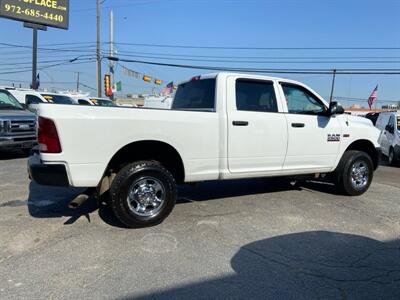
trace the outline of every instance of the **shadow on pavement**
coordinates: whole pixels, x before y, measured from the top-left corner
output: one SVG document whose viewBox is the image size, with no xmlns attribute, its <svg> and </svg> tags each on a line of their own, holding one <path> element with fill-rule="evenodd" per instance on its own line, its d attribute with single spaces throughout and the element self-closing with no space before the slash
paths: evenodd
<svg viewBox="0 0 400 300">
<path fill-rule="evenodd" d="M 103 221 L 112 226 L 125 228 L 125 226 L 118 221 L 109 207 L 105 203 L 108 199 L 104 198 L 105 201 L 98 201 L 95 197 L 91 197 L 77 209 L 70 209 L 68 205 L 75 197 L 84 191 L 85 189 L 42 186 L 31 182 L 29 188 L 28 208 L 30 215 L 36 218 L 48 218 L 71 217 L 65 224 L 71 224 L 81 217 L 85 217 L 90 223 L 90 215 L 97 210 L 100 217 Z M 204 182 L 195 186 L 185 185 L 178 186 L 178 195 L 177 205 L 181 204 L 199 201 L 204 201 L 248 195 L 264 194 L 292 190 L 302 190 L 303 188 L 296 185 L 292 186 L 287 179 L 275 179 L 260 178 L 254 179 Z M 314 182 L 307 183 L 303 186 L 311 189 L 329 193 L 335 193 L 334 187 L 325 184 Z M 102 203 L 99 206 L 98 202 Z"/>
<path fill-rule="evenodd" d="M 214 181 L 199 183 L 195 185 L 183 185 L 179 187 L 179 196 L 178 203 L 183 203 L 187 202 L 200 201 L 217 200 L 217 199 L 234 197 L 278 192 L 296 189 L 297 190 L 302 190 L 297 185 L 293 186 L 290 183 L 288 179 L 280 178 L 256 178 L 254 179 L 226 180 L 224 181 Z"/>
<path fill-rule="evenodd" d="M 35 218 L 50 218 L 71 217 L 63 224 L 68 225 L 72 224 L 77 220 L 82 217 L 86 218 L 88 222 L 91 222 L 91 214 L 97 211 L 104 222 L 112 226 L 125 228 L 125 226 L 118 221 L 107 205 L 99 204 L 98 198 L 91 197 L 79 207 L 75 209 L 68 208 L 68 205 L 76 196 L 85 191 L 85 189 L 79 188 L 68 188 L 56 187 L 42 186 L 35 183 L 31 182 L 29 186 L 28 210 L 31 216 Z"/>
<path fill-rule="evenodd" d="M 198 282 L 151 293 L 140 296 L 132 294 L 120 299 L 400 299 L 400 244 L 399 240 L 384 242 L 361 236 L 348 234 L 320 231 L 312 231 L 278 236 L 251 243 L 240 248 L 231 260 L 231 266 L 235 274 L 206 281 Z"/>
<path fill-rule="evenodd" d="M 0 151 L 0 161 L 18 159 L 23 158 L 27 158 L 29 155 L 29 153 L 26 153 L 21 150 L 4 150 Z"/>
</svg>

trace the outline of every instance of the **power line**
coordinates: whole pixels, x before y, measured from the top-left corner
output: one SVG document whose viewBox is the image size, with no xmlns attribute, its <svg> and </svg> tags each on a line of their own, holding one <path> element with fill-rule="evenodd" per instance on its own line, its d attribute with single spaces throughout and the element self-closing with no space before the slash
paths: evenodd
<svg viewBox="0 0 400 300">
<path fill-rule="evenodd" d="M 312 60 L 290 61 L 275 60 L 263 61 L 257 60 L 259 61 L 249 60 L 237 60 L 215 59 L 188 58 L 181 58 L 162 56 L 157 56 L 135 55 L 122 55 L 122 56 L 143 58 L 156 59 L 167 60 L 188 61 L 211 62 L 221 62 L 236 63 L 257 64 L 261 63 L 276 64 L 330 64 L 334 63 L 347 64 L 357 64 L 361 63 L 366 64 L 388 64 L 400 63 L 400 60 L 348 60 L 342 61 L 334 60 L 316 61 Z"/>
<path fill-rule="evenodd" d="M 112 57 L 106 57 L 109 59 L 117 61 L 126 62 L 154 65 L 170 67 L 174 67 L 192 69 L 206 70 L 221 71 L 242 72 L 257 73 L 269 73 L 292 74 L 327 74 L 325 75 L 333 74 L 333 70 L 329 69 L 274 69 L 248 68 L 222 67 L 191 65 L 176 64 L 137 60 L 123 59 Z M 400 69 L 336 69 L 336 74 L 347 74 L 370 75 L 389 75 L 400 74 Z"/>
<path fill-rule="evenodd" d="M 151 52 L 129 51 L 124 50 L 122 51 L 118 51 L 118 54 L 128 56 L 127 54 L 152 55 L 166 55 L 172 57 L 207 58 L 213 58 L 236 59 L 400 59 L 400 56 L 237 56 L 215 55 L 208 55 L 186 54 L 182 54 L 162 53 L 158 52 L 158 53 Z M 105 54 L 108 54 L 108 52 L 104 51 Z"/>
<path fill-rule="evenodd" d="M 213 49 L 236 50 L 400 50 L 400 47 L 251 47 L 229 46 L 204 46 L 182 45 L 160 44 L 133 43 L 125 43 L 121 42 L 116 44 L 123 45 L 127 45 L 147 47 L 172 48 L 197 49 Z"/>
</svg>

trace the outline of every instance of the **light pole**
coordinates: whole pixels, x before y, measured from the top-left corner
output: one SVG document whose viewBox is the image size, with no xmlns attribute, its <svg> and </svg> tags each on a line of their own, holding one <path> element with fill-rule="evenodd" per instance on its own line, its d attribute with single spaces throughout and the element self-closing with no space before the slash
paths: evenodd
<svg viewBox="0 0 400 300">
<path fill-rule="evenodd" d="M 101 97 L 102 95 L 101 73 L 101 52 L 100 46 L 101 48 L 100 39 L 100 29 L 101 31 L 100 24 L 100 13 L 101 15 L 100 6 L 100 0 L 96 0 L 96 5 L 97 33 L 97 45 L 96 49 L 97 67 L 97 91 L 98 97 Z"/>
</svg>

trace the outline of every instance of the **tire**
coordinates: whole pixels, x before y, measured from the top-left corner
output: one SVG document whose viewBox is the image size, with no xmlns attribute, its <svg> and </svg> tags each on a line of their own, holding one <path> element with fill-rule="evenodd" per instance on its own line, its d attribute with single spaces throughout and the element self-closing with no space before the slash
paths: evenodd
<svg viewBox="0 0 400 300">
<path fill-rule="evenodd" d="M 31 152 L 32 149 L 30 148 L 24 148 L 21 150 L 24 155 L 29 156 L 30 156 Z"/>
<path fill-rule="evenodd" d="M 389 150 L 388 161 L 389 165 L 394 166 L 396 165 L 395 155 L 394 150 L 391 146 Z"/>
<path fill-rule="evenodd" d="M 344 153 L 335 172 L 336 182 L 335 183 L 341 193 L 346 195 L 353 196 L 357 196 L 365 193 L 368 189 L 372 181 L 373 177 L 373 163 L 370 157 L 367 153 L 360 151 L 353 150 L 349 150 Z"/>
<path fill-rule="evenodd" d="M 170 172 L 157 162 L 153 161 L 139 161 L 127 165 L 118 173 L 112 183 L 110 190 L 110 205 L 116 217 L 126 226 L 132 228 L 146 227 L 161 223 L 171 212 L 175 204 L 177 196 L 176 182 Z"/>
</svg>

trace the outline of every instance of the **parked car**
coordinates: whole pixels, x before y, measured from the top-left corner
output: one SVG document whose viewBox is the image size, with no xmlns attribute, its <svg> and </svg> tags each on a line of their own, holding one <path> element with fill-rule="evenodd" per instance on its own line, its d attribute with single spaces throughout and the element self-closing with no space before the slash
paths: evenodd
<svg viewBox="0 0 400 300">
<path fill-rule="evenodd" d="M 110 107 L 115 106 L 114 102 L 112 100 L 105 98 L 90 98 L 90 99 L 95 105 L 102 106 Z"/>
<path fill-rule="evenodd" d="M 379 112 L 373 112 L 371 113 L 366 114 L 366 116 L 365 117 L 370 120 L 371 120 L 371 121 L 375 127 L 378 118 L 380 114 Z"/>
<path fill-rule="evenodd" d="M 110 107 L 101 109 L 95 106 L 64 106 L 60 109 L 54 105 L 39 104 L 39 132 L 40 154 L 31 156 L 28 163 L 31 178 L 39 184 L 81 187 L 96 187 L 100 195 L 110 189 L 110 206 L 119 220 L 129 227 L 154 225 L 165 219 L 174 207 L 177 196 L 176 183 L 189 183 L 202 181 L 260 177 L 310 175 L 313 179 L 323 173 L 333 182 L 338 190 L 347 195 L 360 195 L 368 190 L 378 163 L 380 150 L 378 142 L 379 130 L 366 118 L 344 115 L 344 109 L 336 102 L 328 103 L 314 91 L 302 83 L 286 79 L 235 73 L 219 73 L 197 76 L 179 85 L 170 110 L 137 108 Z"/>
<path fill-rule="evenodd" d="M 384 112 L 379 115 L 376 124 L 376 126 L 381 132 L 379 139 L 380 144 L 382 149 L 382 153 L 387 156 L 389 164 L 393 165 L 397 164 L 400 160 L 400 115 L 396 112 Z"/>
<path fill-rule="evenodd" d="M 21 104 L 27 109 L 33 112 L 35 112 L 35 104 L 43 103 L 47 103 L 48 102 L 40 93 L 36 91 L 31 89 L 27 89 L 11 87 L 5 87 L 4 89 L 8 90 L 18 101 Z"/>
<path fill-rule="evenodd" d="M 40 93 L 47 102 L 58 104 L 76 104 L 76 100 L 75 102 L 74 99 L 68 96 L 60 94 L 54 93 L 42 92 Z"/>
<path fill-rule="evenodd" d="M 81 98 L 77 99 L 78 104 L 81 105 L 96 105 L 88 98 Z"/>
<path fill-rule="evenodd" d="M 25 152 L 29 152 L 31 148 L 35 146 L 37 141 L 36 138 L 36 116 L 32 113 L 24 109 L 22 105 L 18 101 L 7 89 L 0 89 L 0 150 L 11 149 L 20 149 Z"/>
</svg>

